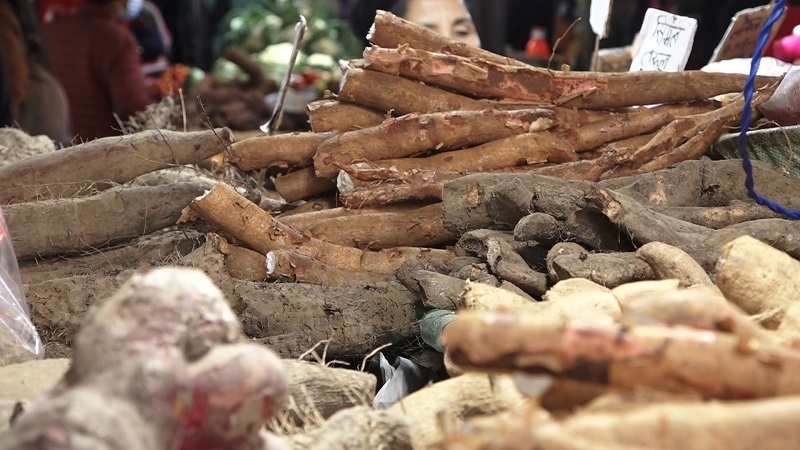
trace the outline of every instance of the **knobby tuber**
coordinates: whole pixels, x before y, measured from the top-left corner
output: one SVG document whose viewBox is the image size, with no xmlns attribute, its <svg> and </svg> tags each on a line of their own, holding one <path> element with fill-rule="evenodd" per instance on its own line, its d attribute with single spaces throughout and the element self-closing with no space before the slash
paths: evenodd
<svg viewBox="0 0 800 450">
<path fill-rule="evenodd" d="M 132 277 L 119 291 L 87 316 L 74 343 L 72 365 L 59 384 L 31 405 L 0 440 L 2 448 L 36 449 L 62 445 L 67 442 L 78 447 L 105 449 L 122 448 L 140 449 L 153 448 L 206 449 L 217 448 L 263 449 L 265 435 L 259 431 L 266 420 L 281 408 L 287 396 L 287 378 L 278 358 L 268 349 L 257 344 L 242 342 L 241 325 L 219 290 L 201 271 L 181 268 L 162 268 Z"/>
</svg>

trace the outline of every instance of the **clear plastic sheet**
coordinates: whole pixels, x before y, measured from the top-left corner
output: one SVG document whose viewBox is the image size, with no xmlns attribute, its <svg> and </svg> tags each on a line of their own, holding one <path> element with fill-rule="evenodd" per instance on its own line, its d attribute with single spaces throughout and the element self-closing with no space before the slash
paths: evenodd
<svg viewBox="0 0 800 450">
<path fill-rule="evenodd" d="M 5 365 L 42 357 L 44 352 L 41 340 L 30 318 L 29 310 L 25 299 L 17 261 L 8 230 L 0 208 L 0 365 Z"/>
</svg>

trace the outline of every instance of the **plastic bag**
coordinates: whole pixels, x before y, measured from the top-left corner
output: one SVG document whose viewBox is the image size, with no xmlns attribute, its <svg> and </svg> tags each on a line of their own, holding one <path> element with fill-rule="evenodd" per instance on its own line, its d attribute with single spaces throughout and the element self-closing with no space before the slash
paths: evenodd
<svg viewBox="0 0 800 450">
<path fill-rule="evenodd" d="M 18 265 L 6 224 L 0 208 L 0 366 L 22 362 L 33 359 L 42 357 L 44 352 L 40 337 L 31 321 L 20 278 Z"/>
<path fill-rule="evenodd" d="M 776 122 L 780 125 L 784 126 L 800 124 L 800 66 L 794 66 L 786 75 L 770 99 L 765 102 L 758 107 L 759 111 L 768 119 Z"/>
</svg>

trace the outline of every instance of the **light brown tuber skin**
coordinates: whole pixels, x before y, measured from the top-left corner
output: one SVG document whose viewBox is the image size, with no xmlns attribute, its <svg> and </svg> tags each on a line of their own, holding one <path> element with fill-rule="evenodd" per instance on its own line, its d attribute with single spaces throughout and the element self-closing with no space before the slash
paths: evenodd
<svg viewBox="0 0 800 450">
<path fill-rule="evenodd" d="M 763 448 L 786 450 L 795 448 L 800 435 L 796 426 L 797 418 L 800 413 L 800 399 L 795 396 L 770 399 L 730 402 L 702 402 L 675 400 L 639 405 L 630 405 L 605 411 L 582 411 L 559 421 L 550 420 L 534 413 L 522 414 L 516 411 L 473 419 L 448 436 L 448 444 L 445 448 L 455 450 L 497 448 L 511 448 L 525 450 L 642 450 L 646 449 L 665 450 L 679 449 L 698 450 L 717 448 L 736 450 Z"/>
<path fill-rule="evenodd" d="M 660 242 L 650 242 L 640 247 L 636 252 L 636 256 L 649 264 L 653 270 L 657 278 L 662 279 L 678 279 L 681 286 L 686 287 L 697 285 L 711 285 L 712 281 L 705 271 L 692 257 L 682 250 L 676 247 Z"/>
<path fill-rule="evenodd" d="M 436 257 L 443 261 L 451 259 L 454 254 L 447 250 L 413 247 L 400 247 L 375 251 L 362 250 L 335 244 L 304 235 L 283 224 L 238 193 L 231 187 L 224 183 L 220 183 L 204 196 L 196 199 L 190 205 L 190 209 L 206 220 L 216 225 L 251 248 L 265 255 L 272 250 L 290 250 L 343 270 L 347 270 L 384 273 L 391 273 L 407 258 L 418 256 L 424 258 Z"/>
<path fill-rule="evenodd" d="M 362 161 L 376 161 L 409 157 L 429 151 L 440 151 L 469 146 L 473 146 L 520 134 L 548 130 L 554 123 L 554 113 L 545 109 L 530 109 L 528 110 L 504 111 L 487 110 L 479 111 L 455 111 L 444 113 L 420 114 L 410 114 L 394 119 L 388 119 L 378 126 L 336 135 L 320 144 L 314 157 L 314 164 L 317 175 L 324 178 L 332 178 L 339 172 L 339 164 L 349 164 Z"/>
<path fill-rule="evenodd" d="M 442 340 L 454 362 L 462 368 L 502 372 L 553 373 L 580 380 L 606 383 L 612 387 L 627 389 L 651 389 L 674 393 L 697 394 L 707 398 L 741 399 L 800 394 L 800 379 L 795 375 L 800 368 L 800 352 L 731 334 L 677 327 L 612 325 L 607 323 L 544 319 L 533 316 L 483 312 L 462 314 L 444 329 Z"/>
<path fill-rule="evenodd" d="M 385 113 L 369 108 L 349 103 L 346 103 L 335 100 L 318 100 L 307 105 L 306 110 L 312 130 L 316 133 L 321 133 L 330 131 L 341 132 L 353 131 L 378 125 L 387 118 Z"/>
<path fill-rule="evenodd" d="M 767 244 L 749 236 L 742 236 L 724 246 L 719 258 L 716 279 L 716 283 L 727 299 L 740 307 L 749 314 L 759 314 L 773 312 L 763 324 L 765 327 L 773 329 L 778 327 L 788 307 L 796 302 L 797 294 L 800 290 L 800 280 L 797 276 L 800 271 L 800 262 L 783 252 Z"/>
<path fill-rule="evenodd" d="M 420 207 L 409 205 L 405 207 L 387 207 L 383 209 L 376 208 L 362 212 L 357 209 L 337 217 L 321 218 L 310 225 L 295 228 L 307 235 L 332 243 L 355 248 L 378 250 L 399 247 L 435 247 L 456 242 L 456 236 L 443 228 L 442 221 L 442 203 L 433 203 Z"/>
<path fill-rule="evenodd" d="M 506 57 L 497 54 L 466 43 L 454 40 L 433 31 L 425 27 L 383 10 L 377 10 L 373 27 L 368 36 L 369 41 L 384 48 L 395 48 L 405 45 L 430 51 L 470 57 L 476 57 L 502 64 L 525 66 L 522 62 Z"/>
<path fill-rule="evenodd" d="M 306 167 L 312 164 L 312 159 L 319 145 L 336 134 L 332 132 L 321 133 L 309 132 L 258 136 L 247 138 L 232 145 L 227 155 L 228 160 L 243 170 L 250 170 L 274 168 L 285 169 L 292 169 Z"/>
<path fill-rule="evenodd" d="M 506 376 L 494 377 L 484 374 L 471 373 L 459 376 L 435 383 L 409 395 L 391 407 L 389 411 L 404 414 L 412 423 L 414 448 L 429 448 L 442 442 L 449 426 L 456 426 L 467 417 L 495 413 L 504 409 L 521 411 L 530 403 L 516 388 L 511 378 Z"/>
<path fill-rule="evenodd" d="M 448 88 L 463 94 L 484 98 L 504 98 L 582 108 L 599 109 L 629 106 L 704 100 L 721 94 L 741 91 L 747 78 L 745 75 L 688 71 L 671 73 L 667 72 L 636 72 L 604 74 L 593 72 L 582 73 L 553 71 L 542 68 L 505 66 L 477 59 L 430 52 L 407 47 L 392 49 L 369 47 L 364 52 L 364 67 L 370 69 Z M 761 77 L 755 81 L 759 87 L 778 81 L 776 77 Z"/>
<path fill-rule="evenodd" d="M 335 190 L 336 186 L 334 182 L 328 179 L 317 177 L 313 167 L 306 167 L 277 177 L 274 182 L 277 191 L 285 201 L 290 203 L 298 200 L 305 199 L 321 194 Z"/>
</svg>

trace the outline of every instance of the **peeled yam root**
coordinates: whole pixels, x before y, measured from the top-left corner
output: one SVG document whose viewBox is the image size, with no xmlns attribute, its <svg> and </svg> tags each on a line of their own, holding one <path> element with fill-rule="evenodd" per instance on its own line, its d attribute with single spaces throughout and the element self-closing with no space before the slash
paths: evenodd
<svg viewBox="0 0 800 450">
<path fill-rule="evenodd" d="M 528 450 L 585 449 L 617 450 L 670 449 L 704 450 L 711 448 L 742 450 L 756 448 L 793 449 L 800 438 L 796 423 L 800 410 L 800 397 L 790 396 L 781 398 L 732 402 L 703 402 L 678 400 L 639 405 L 628 405 L 606 411 L 585 411 L 558 421 L 532 413 L 526 414 L 515 411 L 487 417 L 474 418 L 447 437 L 446 449 L 483 448 L 511 448 Z"/>
<path fill-rule="evenodd" d="M 759 314 L 768 313 L 762 324 L 768 328 L 777 328 L 789 307 L 797 301 L 797 294 L 800 288 L 800 278 L 797 276 L 800 270 L 800 262 L 787 254 L 767 244 L 749 236 L 742 236 L 725 245 L 720 256 L 716 279 L 716 284 L 728 299 L 750 314 Z"/>
<path fill-rule="evenodd" d="M 287 396 L 287 377 L 278 357 L 264 346 L 243 341 L 239 322 L 217 287 L 199 270 L 179 268 L 162 268 L 134 276 L 114 295 L 87 316 L 73 346 L 73 364 L 59 384 L 34 403 L 0 439 L 0 447 L 28 449 L 49 448 L 59 442 L 72 442 L 82 448 L 166 448 L 199 449 L 226 448 L 263 449 L 265 436 L 259 432 L 265 421 L 282 408 Z"/>
<path fill-rule="evenodd" d="M 800 379 L 795 375 L 800 368 L 800 353 L 770 343 L 747 339 L 731 334 L 686 328 L 648 325 L 622 326 L 605 322 L 544 319 L 530 314 L 513 315 L 501 313 L 473 312 L 461 314 L 443 330 L 442 341 L 455 364 L 464 369 L 536 373 L 551 373 L 579 380 L 606 384 L 611 387 L 623 389 L 649 389 L 678 394 L 696 394 L 707 398 L 744 399 L 797 394 L 800 390 Z"/>
</svg>

